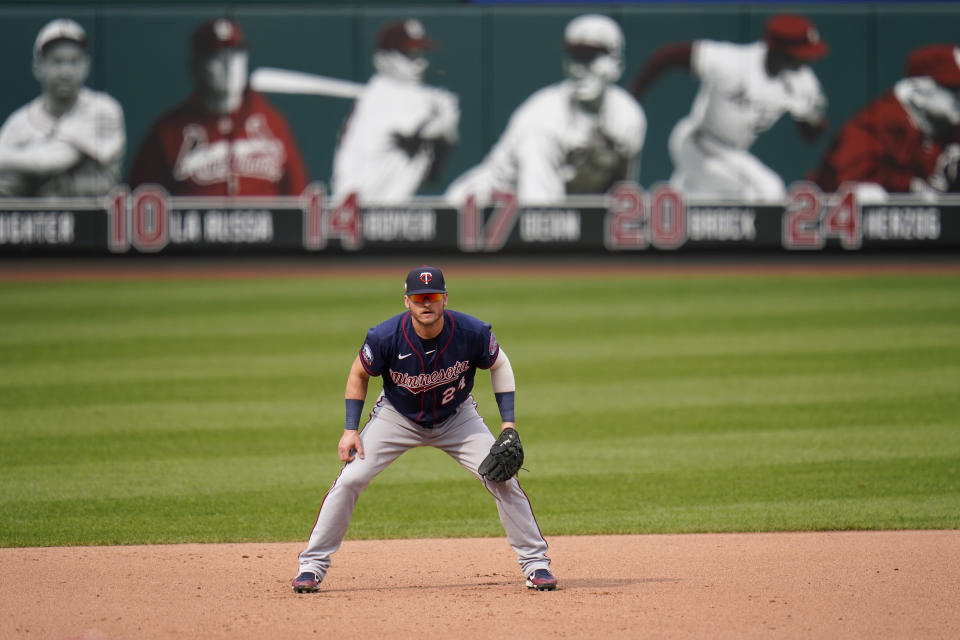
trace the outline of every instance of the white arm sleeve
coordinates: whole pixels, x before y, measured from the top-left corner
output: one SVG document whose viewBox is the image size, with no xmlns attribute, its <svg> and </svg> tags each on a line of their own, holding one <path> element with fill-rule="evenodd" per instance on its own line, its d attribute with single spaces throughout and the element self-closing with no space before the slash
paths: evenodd
<svg viewBox="0 0 960 640">
<path fill-rule="evenodd" d="M 501 347 L 497 359 L 491 367 L 491 385 L 494 393 L 513 392 L 516 388 L 514 374 L 509 359 Z"/>
</svg>

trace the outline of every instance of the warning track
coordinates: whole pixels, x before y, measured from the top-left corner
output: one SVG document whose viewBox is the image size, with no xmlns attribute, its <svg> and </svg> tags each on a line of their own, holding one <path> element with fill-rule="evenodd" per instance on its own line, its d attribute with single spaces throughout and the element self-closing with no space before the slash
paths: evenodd
<svg viewBox="0 0 960 640">
<path fill-rule="evenodd" d="M 390 257 L 378 259 L 352 257 L 279 257 L 273 256 L 217 257 L 129 256 L 62 258 L 0 258 L 0 281 L 165 280 L 203 279 L 318 278 L 338 278 L 346 276 L 394 276 L 409 269 L 411 264 L 436 264 L 452 275 L 476 275 L 524 272 L 531 275 L 608 274 L 651 276 L 770 275 L 945 274 L 960 273 L 960 254 L 915 254 L 835 255 L 783 254 L 750 256 L 645 255 L 586 257 L 533 256 L 524 258 L 493 255 L 478 257 L 449 256 L 429 257 Z"/>
</svg>

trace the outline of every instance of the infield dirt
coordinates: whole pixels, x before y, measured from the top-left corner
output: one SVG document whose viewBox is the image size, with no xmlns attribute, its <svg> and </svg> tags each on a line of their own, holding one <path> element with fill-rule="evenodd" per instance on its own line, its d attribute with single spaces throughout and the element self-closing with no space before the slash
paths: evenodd
<svg viewBox="0 0 960 640">
<path fill-rule="evenodd" d="M 960 638 L 960 612 L 956 598 L 960 575 L 960 531 L 897 531 L 808 533 L 647 535 L 550 538 L 553 568 L 561 583 L 558 592 L 538 592 L 526 589 L 510 548 L 502 538 L 374 541 L 347 541 L 334 558 L 334 564 L 319 593 L 298 595 L 290 589 L 302 543 L 202 544 L 151 546 L 0 549 L 0 637 L 81 640 L 184 638 L 517 638 Z"/>
</svg>

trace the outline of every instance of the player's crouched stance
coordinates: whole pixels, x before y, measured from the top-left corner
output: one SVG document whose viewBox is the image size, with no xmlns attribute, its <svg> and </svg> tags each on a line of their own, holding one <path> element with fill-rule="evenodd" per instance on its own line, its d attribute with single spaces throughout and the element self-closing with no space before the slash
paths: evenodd
<svg viewBox="0 0 960 640">
<path fill-rule="evenodd" d="M 346 426 L 338 446 L 339 457 L 346 464 L 326 496 L 306 548 L 299 555 L 299 574 L 291 584 L 297 594 L 317 591 L 331 564 L 331 555 L 342 545 L 356 501 L 369 482 L 405 451 L 418 446 L 433 446 L 446 452 L 481 481 L 494 497 L 507 539 L 516 554 L 528 588 L 540 590 L 556 590 L 558 582 L 549 569 L 546 542 L 539 529 L 527 497 L 514 476 L 524 459 L 514 416 L 515 379 L 510 363 L 488 324 L 466 314 L 446 309 L 448 299 L 443 273 L 435 267 L 425 266 L 410 271 L 406 278 L 404 302 L 408 312 L 393 317 L 370 329 L 349 373 L 345 390 Z M 502 420 L 501 434 L 496 440 L 478 412 L 471 393 L 477 368 L 488 369 Z M 381 376 L 384 386 L 362 431 L 357 430 L 369 382 L 372 376 Z"/>
</svg>

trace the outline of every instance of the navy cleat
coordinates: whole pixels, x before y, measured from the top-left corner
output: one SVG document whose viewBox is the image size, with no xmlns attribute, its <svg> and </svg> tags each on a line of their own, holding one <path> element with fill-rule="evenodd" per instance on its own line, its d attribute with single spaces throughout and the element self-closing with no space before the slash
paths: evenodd
<svg viewBox="0 0 960 640">
<path fill-rule="evenodd" d="M 291 582 L 294 592 L 299 593 L 312 593 L 318 591 L 321 580 L 317 575 L 311 572 L 302 572 Z"/>
<path fill-rule="evenodd" d="M 557 580 L 549 570 L 545 569 L 536 569 L 526 580 L 526 586 L 531 589 L 535 589 L 539 591 L 551 591 L 557 589 Z"/>
</svg>

